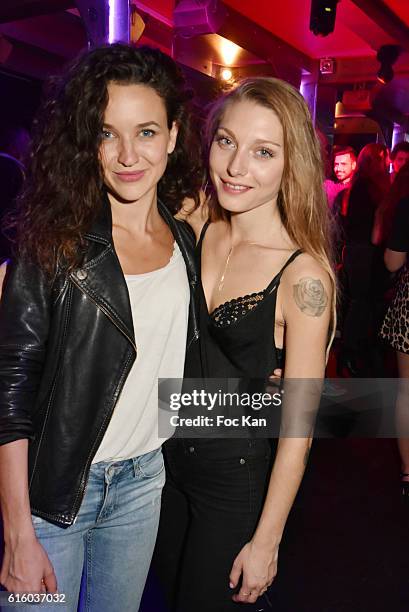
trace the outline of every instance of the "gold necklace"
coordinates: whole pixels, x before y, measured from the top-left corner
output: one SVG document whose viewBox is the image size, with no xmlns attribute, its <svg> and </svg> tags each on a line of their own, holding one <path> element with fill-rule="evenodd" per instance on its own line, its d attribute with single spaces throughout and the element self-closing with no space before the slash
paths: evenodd
<svg viewBox="0 0 409 612">
<path fill-rule="evenodd" d="M 225 277 L 229 263 L 234 247 L 233 244 L 230 248 L 225 264 L 222 275 L 221 275 L 218 286 L 218 289 L 219 293 L 222 289 L 224 284 Z"/>
<path fill-rule="evenodd" d="M 231 256 L 232 256 L 235 246 L 243 245 L 246 244 L 250 246 L 256 245 L 261 246 L 260 243 L 254 242 L 249 242 L 243 241 L 245 242 L 242 242 L 237 245 L 232 245 L 229 250 L 226 260 L 224 268 L 218 284 L 218 290 L 219 292 L 223 289 L 225 277 L 227 272 Z"/>
<path fill-rule="evenodd" d="M 228 268 L 230 260 L 234 250 L 235 246 L 238 246 L 246 244 L 249 246 L 259 246 L 263 247 L 264 246 L 268 247 L 270 245 L 265 245 L 258 242 L 244 241 L 236 245 L 232 245 L 229 250 L 224 267 L 222 274 L 219 280 L 218 287 L 218 291 L 220 292 L 224 286 L 224 282 L 225 278 Z"/>
</svg>

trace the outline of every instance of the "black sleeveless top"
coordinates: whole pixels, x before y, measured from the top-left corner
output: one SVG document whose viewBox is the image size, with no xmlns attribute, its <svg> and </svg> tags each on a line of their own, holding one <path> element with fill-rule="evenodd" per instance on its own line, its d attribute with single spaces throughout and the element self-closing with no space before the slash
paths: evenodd
<svg viewBox="0 0 409 612">
<path fill-rule="evenodd" d="M 199 271 L 200 286 L 198 291 L 200 332 L 200 365 L 195 358 L 186 362 L 185 376 L 189 378 L 201 377 L 210 378 L 235 378 L 264 380 L 277 368 L 283 366 L 283 350 L 276 347 L 274 338 L 277 289 L 284 270 L 302 251 L 298 250 L 293 253 L 279 272 L 263 291 L 235 298 L 217 307 L 213 312 L 209 314 Z M 198 269 L 201 270 L 201 255 L 203 239 L 208 226 L 208 222 L 203 228 L 196 250 Z"/>
</svg>

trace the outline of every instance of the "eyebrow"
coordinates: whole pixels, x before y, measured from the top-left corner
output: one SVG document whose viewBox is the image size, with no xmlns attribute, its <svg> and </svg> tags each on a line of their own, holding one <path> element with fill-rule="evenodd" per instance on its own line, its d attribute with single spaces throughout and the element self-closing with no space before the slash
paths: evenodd
<svg viewBox="0 0 409 612">
<path fill-rule="evenodd" d="M 264 144 L 268 143 L 280 148 L 282 147 L 282 145 L 273 141 L 271 141 L 267 139 L 257 139 L 253 142 L 255 142 L 255 144 Z M 218 130 L 223 130 L 229 134 L 229 135 L 235 139 L 237 139 L 236 138 L 233 132 L 223 126 L 219 125 Z"/>
<path fill-rule="evenodd" d="M 154 126 L 158 126 L 156 127 L 161 128 L 160 124 L 159 124 L 155 121 L 150 121 L 142 123 L 136 125 L 135 127 L 139 128 L 143 128 L 154 125 Z M 108 123 L 103 122 L 103 127 L 111 128 L 114 129 L 114 126 Z"/>
</svg>

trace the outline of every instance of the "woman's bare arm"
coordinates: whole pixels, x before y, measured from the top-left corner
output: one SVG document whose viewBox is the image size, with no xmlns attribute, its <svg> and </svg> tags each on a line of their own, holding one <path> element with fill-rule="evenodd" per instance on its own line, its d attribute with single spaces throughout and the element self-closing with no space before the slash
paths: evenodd
<svg viewBox="0 0 409 612">
<path fill-rule="evenodd" d="M 285 379 L 289 386 L 291 399 L 283 409 L 291 411 L 287 419 L 288 429 L 280 439 L 263 510 L 253 538 L 242 550 L 236 559 L 230 576 L 232 586 L 236 585 L 242 572 L 243 582 L 239 593 L 232 598 L 239 602 L 253 602 L 273 579 L 277 570 L 278 549 L 288 515 L 302 479 L 309 453 L 314 418 L 320 395 L 320 384 L 325 372 L 325 357 L 331 311 L 331 283 L 328 275 L 310 256 L 303 254 L 284 273 L 280 287 L 278 305 L 281 309 L 286 328 L 285 344 L 286 348 Z M 303 412 L 298 413 L 296 402 Z"/>
<path fill-rule="evenodd" d="M 325 376 L 325 358 L 331 312 L 331 283 L 328 275 L 313 259 L 306 255 L 301 255 L 284 274 L 280 288 L 280 302 L 286 327 L 285 338 L 286 353 L 285 368 L 285 379 L 289 381 L 289 388 L 292 393 L 291 381 L 294 381 L 294 397 L 297 402 L 296 392 L 298 387 L 305 402 L 305 406 L 289 406 L 291 412 L 289 416 L 296 428 L 290 435 L 280 439 L 266 504 L 271 501 L 271 512 L 266 511 L 266 520 L 264 520 L 264 511 L 257 529 L 258 533 L 265 535 L 270 531 L 274 538 L 281 534 L 288 514 L 302 477 L 311 443 L 311 437 L 308 430 L 313 427 L 314 411 L 319 405 L 307 407 L 309 403 L 319 400 L 320 382 Z M 299 432 L 301 437 L 292 437 Z"/>
</svg>

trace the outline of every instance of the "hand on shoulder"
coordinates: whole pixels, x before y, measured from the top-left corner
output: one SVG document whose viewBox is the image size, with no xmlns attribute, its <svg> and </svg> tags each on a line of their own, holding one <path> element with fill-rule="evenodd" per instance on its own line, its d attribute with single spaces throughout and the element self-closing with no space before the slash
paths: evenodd
<svg viewBox="0 0 409 612">
<path fill-rule="evenodd" d="M 181 208 L 175 216 L 179 220 L 186 221 L 191 226 L 195 233 L 197 240 L 199 237 L 203 226 L 208 219 L 209 213 L 205 192 L 201 190 L 199 195 L 200 203 L 197 208 L 193 198 L 185 198 Z"/>
</svg>

